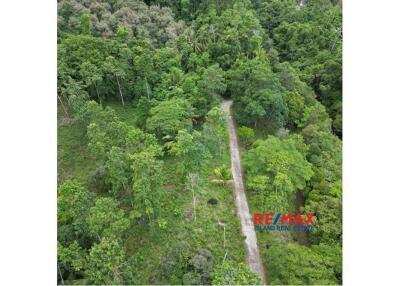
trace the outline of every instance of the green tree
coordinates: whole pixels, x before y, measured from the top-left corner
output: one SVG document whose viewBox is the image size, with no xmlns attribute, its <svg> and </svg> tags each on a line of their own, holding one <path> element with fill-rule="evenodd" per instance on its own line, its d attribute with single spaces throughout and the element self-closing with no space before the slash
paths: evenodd
<svg viewBox="0 0 400 286">
<path fill-rule="evenodd" d="M 307 126 L 308 125 L 312 125 L 312 124 L 316 125 L 322 130 L 329 132 L 331 132 L 331 125 L 332 121 L 330 118 L 328 113 L 327 113 L 325 108 L 322 104 L 317 101 L 313 104 L 313 105 L 305 107 L 303 115 L 303 117 L 298 124 L 299 127 L 303 128 Z"/>
<path fill-rule="evenodd" d="M 249 189 L 261 194 L 263 199 L 260 201 L 265 202 L 265 198 L 269 196 L 273 197 L 278 203 L 272 208 L 287 206 L 288 199 L 294 196 L 296 190 L 304 190 L 313 173 L 311 164 L 306 160 L 305 156 L 307 151 L 307 147 L 300 136 L 292 136 L 286 139 L 280 139 L 270 135 L 266 140 L 259 140 L 254 143 L 252 148 L 247 153 L 244 158 L 244 163 L 248 177 L 249 184 L 248 185 Z M 269 200 L 272 202 L 275 200 Z"/>
<path fill-rule="evenodd" d="M 312 175 L 311 164 L 306 161 L 304 152 L 307 148 L 302 140 L 302 138 L 297 136 L 292 136 L 287 139 L 279 139 L 273 136 L 269 136 L 265 141 L 260 140 L 256 141 L 252 148 L 247 154 L 244 159 L 245 166 L 250 174 L 267 174 L 270 178 L 274 179 L 279 173 L 287 175 L 294 188 L 301 190 L 305 188 L 307 182 Z"/>
<path fill-rule="evenodd" d="M 97 199 L 94 206 L 90 209 L 89 214 L 87 218 L 87 223 L 89 230 L 90 234 L 100 240 L 101 237 L 115 237 L 119 238 L 123 236 L 125 232 L 130 226 L 130 222 L 126 215 L 124 210 L 118 207 L 118 202 L 112 198 L 105 198 L 107 197 Z"/>
<path fill-rule="evenodd" d="M 102 73 L 100 69 L 94 65 L 89 62 L 86 61 L 81 64 L 80 69 L 80 74 L 87 87 L 91 86 L 92 84 L 95 88 L 95 89 L 99 103 L 101 103 L 101 99 L 99 94 L 97 85 L 100 80 L 101 83 L 102 79 Z"/>
<path fill-rule="evenodd" d="M 231 9 L 227 9 L 218 14 L 214 7 L 208 8 L 208 12 L 201 15 L 195 20 L 196 30 L 196 34 L 188 39 L 189 42 L 196 43 L 199 51 L 208 51 L 213 62 L 218 63 L 224 69 L 229 69 L 238 58 L 242 56 L 249 58 L 253 58 L 261 46 L 265 33 L 254 13 L 249 7 L 251 5 L 250 1 L 234 1 Z"/>
<path fill-rule="evenodd" d="M 136 73 L 138 77 L 136 81 L 135 88 L 135 93 L 139 96 L 143 96 L 144 94 L 149 102 L 152 97 L 152 91 L 151 84 L 156 82 L 159 76 L 156 69 L 153 57 L 155 52 L 152 48 L 146 45 L 142 46 L 136 46 L 133 48 L 134 52 L 133 64 Z"/>
<path fill-rule="evenodd" d="M 232 261 L 227 261 L 215 267 L 212 274 L 212 285 L 260 285 L 261 281 L 260 277 L 249 269 L 247 265 L 243 263 L 235 263 Z"/>
<path fill-rule="evenodd" d="M 337 279 L 340 285 L 342 282 L 342 248 L 341 243 L 332 244 L 330 245 L 321 243 L 323 244 L 313 245 L 312 245 L 311 249 L 316 253 L 317 253 L 322 257 L 324 258 L 326 265 L 327 265 L 334 270 Z"/>
<path fill-rule="evenodd" d="M 84 122 L 88 125 L 87 130 L 87 136 L 89 140 L 88 146 L 92 153 L 99 158 L 106 159 L 110 151 L 113 147 L 117 147 L 126 152 L 136 152 L 140 151 L 144 148 L 157 145 L 157 141 L 154 135 L 146 133 L 139 129 L 120 121 L 114 110 L 109 107 L 103 108 L 96 103 L 92 101 L 86 104 L 82 111 Z"/>
<path fill-rule="evenodd" d="M 211 274 L 214 264 L 213 256 L 209 250 L 201 248 L 195 250 L 187 241 L 180 241 L 168 246 L 165 253 L 161 256 L 161 275 L 168 277 L 176 284 L 191 285 L 211 285 Z"/>
<path fill-rule="evenodd" d="M 180 130 L 177 135 L 175 141 L 168 145 L 170 148 L 169 152 L 173 155 L 177 157 L 180 162 L 180 173 L 184 176 L 188 173 L 192 172 L 196 172 L 201 169 L 209 155 L 207 151 L 205 146 L 201 142 L 201 132 L 195 131 L 191 134 L 185 130 Z"/>
<path fill-rule="evenodd" d="M 309 237 L 310 241 L 314 244 L 323 243 L 332 245 L 342 240 L 342 203 L 341 198 L 335 197 L 322 193 L 318 190 L 312 190 L 308 195 L 306 199 L 305 208 L 306 212 L 315 212 L 316 219 L 316 223 L 315 230 L 309 233 Z"/>
<path fill-rule="evenodd" d="M 245 126 L 242 126 L 238 128 L 238 134 L 240 141 L 245 147 L 249 147 L 255 140 L 255 136 L 254 131 L 253 129 Z"/>
<path fill-rule="evenodd" d="M 191 264 L 194 269 L 190 272 L 186 273 L 183 277 L 183 284 L 187 285 L 191 285 L 195 284 L 200 285 L 211 285 L 211 272 L 213 268 L 213 257 L 210 251 L 206 249 L 198 249 L 195 254 L 191 260 Z"/>
<path fill-rule="evenodd" d="M 132 132 L 132 128 L 123 122 L 119 121 L 115 114 L 114 109 L 106 108 L 93 116 L 87 128 L 87 136 L 89 140 L 88 146 L 93 155 L 99 158 L 105 158 L 107 154 L 111 149 L 113 147 L 126 147 L 129 133 Z"/>
<path fill-rule="evenodd" d="M 277 77 L 272 71 L 267 62 L 257 59 L 249 60 L 244 62 L 240 61 L 236 62 L 234 67 L 229 73 L 229 87 L 234 103 L 233 107 L 239 123 L 256 126 L 260 122 L 267 122 L 277 129 L 283 127 L 285 124 L 288 112 L 286 104 L 284 90 Z"/>
<path fill-rule="evenodd" d="M 313 187 L 320 190 L 325 193 L 328 193 L 329 189 L 333 187 L 341 179 L 342 167 L 342 145 L 340 140 L 333 134 L 322 130 L 316 125 L 310 125 L 302 130 L 302 134 L 309 148 L 307 159 L 311 164 L 312 162 L 314 174 L 311 180 Z"/>
<path fill-rule="evenodd" d="M 70 95 L 74 93 L 75 92 L 71 92 L 70 86 L 70 82 L 74 80 L 72 78 L 70 75 L 71 71 L 70 70 L 62 59 L 58 58 L 57 59 L 57 97 L 61 105 L 66 116 L 69 118 L 70 116 L 68 112 L 67 108 L 64 102 L 65 100 L 68 101 L 69 94 Z"/>
<path fill-rule="evenodd" d="M 80 274 L 81 276 L 86 266 L 86 254 L 84 250 L 76 241 L 67 246 L 63 246 L 60 242 L 57 241 L 57 254 L 58 278 L 64 285 L 64 278 L 69 277 L 72 273 L 75 278 Z"/>
<path fill-rule="evenodd" d="M 80 18 L 81 22 L 82 30 L 82 34 L 89 35 L 90 33 L 90 16 L 87 14 L 82 14 Z"/>
<path fill-rule="evenodd" d="M 267 32 L 271 35 L 273 30 L 279 26 L 282 22 L 291 20 L 296 19 L 296 8 L 297 4 L 296 0 L 275 0 L 267 1 L 257 0 L 255 2 L 255 9 L 257 16 L 260 20 L 260 22 Z"/>
<path fill-rule="evenodd" d="M 225 184 L 226 182 L 231 179 L 232 176 L 231 169 L 225 165 L 221 165 L 221 166 L 215 168 L 214 170 L 214 174 L 217 178 L 217 179 L 222 181 L 225 186 Z"/>
<path fill-rule="evenodd" d="M 257 13 L 261 22 L 273 39 L 274 48 L 277 50 L 282 61 L 288 61 L 295 69 L 301 80 L 308 84 L 315 92 L 319 100 L 323 103 L 331 117 L 335 122 L 334 129 L 335 133 L 341 136 L 341 128 L 342 76 L 341 72 L 342 60 L 342 13 L 339 5 L 333 5 L 330 0 L 324 1 L 306 1 L 304 5 L 300 9 L 296 9 L 296 1 L 287 0 L 285 1 L 271 1 L 260 3 L 256 6 Z"/>
<path fill-rule="evenodd" d="M 206 99 L 209 104 L 207 107 L 211 106 L 218 102 L 219 98 L 225 93 L 227 86 L 225 82 L 224 73 L 222 69 L 217 65 L 213 65 L 205 69 L 198 83 L 200 93 L 205 95 Z"/>
<path fill-rule="evenodd" d="M 158 104 L 154 107 L 150 109 L 150 116 L 146 122 L 146 129 L 151 132 L 154 132 L 157 136 L 161 137 L 166 136 L 170 136 L 174 137 L 179 130 L 190 130 L 192 127 L 191 114 L 192 116 L 191 106 L 186 100 L 178 98 L 174 98 L 172 99 L 163 101 Z"/>
<path fill-rule="evenodd" d="M 144 97 L 140 97 L 137 104 L 137 108 L 135 124 L 137 126 L 140 128 L 144 129 L 146 124 L 146 121 L 150 115 L 151 103 L 151 101 L 150 101 Z"/>
<path fill-rule="evenodd" d="M 112 191 L 114 195 L 124 196 L 128 196 L 131 192 L 130 187 L 131 179 L 131 172 L 129 166 L 129 158 L 127 152 L 122 149 L 118 147 L 112 147 L 109 153 L 105 166 L 107 173 L 106 182 L 112 185 Z"/>
<path fill-rule="evenodd" d="M 177 21 L 174 17 L 172 10 L 164 5 L 145 5 L 151 1 L 135 1 L 119 2 L 114 0 L 105 2 L 96 1 L 59 0 L 58 3 L 58 25 L 59 31 L 71 33 L 89 32 L 86 28 L 90 26 L 90 31 L 92 35 L 109 39 L 118 36 L 120 32 L 119 27 L 125 27 L 127 31 L 127 42 L 133 41 L 136 37 L 147 41 L 156 47 L 163 46 L 172 41 L 184 30 L 185 26 L 184 21 Z M 80 18 L 81 13 L 85 14 L 84 21 L 84 26 Z"/>
<path fill-rule="evenodd" d="M 300 123 L 304 115 L 305 107 L 304 97 L 303 97 L 297 92 L 291 92 L 287 94 L 287 100 L 286 100 L 289 112 L 288 115 L 288 124 L 289 124 L 294 127 L 299 125 L 302 123 Z"/>
<path fill-rule="evenodd" d="M 160 261 L 160 273 L 162 277 L 166 277 L 175 284 L 182 284 L 182 278 L 185 273 L 188 272 L 190 265 L 190 260 L 193 255 L 194 251 L 192 247 L 187 241 L 183 240 L 179 240 L 168 244 L 164 252 L 161 256 Z"/>
<path fill-rule="evenodd" d="M 62 226 L 66 225 L 71 227 L 71 235 L 76 239 L 87 233 L 86 217 L 88 216 L 88 212 L 93 203 L 95 196 L 93 193 L 87 191 L 82 185 L 75 181 L 68 180 L 61 184 L 58 188 L 57 201 L 57 205 L 58 209 L 57 216 L 58 225 Z"/>
<path fill-rule="evenodd" d="M 124 43 L 116 39 L 105 39 L 101 37 L 95 37 L 82 34 L 78 35 L 69 34 L 59 39 L 58 50 L 58 57 L 62 63 L 62 70 L 75 81 L 83 81 L 87 85 L 96 85 L 96 93 L 100 93 L 102 98 L 112 97 L 119 92 L 119 97 L 124 100 L 124 91 L 128 89 L 131 85 L 130 84 L 134 77 L 132 65 L 132 50 Z M 62 81 L 66 82 L 66 77 L 62 77 Z"/>
<path fill-rule="evenodd" d="M 127 75 L 122 66 L 113 56 L 108 56 L 105 60 L 103 69 L 117 80 L 118 88 L 122 104 L 123 105 L 125 105 L 123 94 L 122 92 L 120 80 L 124 79 Z"/>
<path fill-rule="evenodd" d="M 269 280 L 271 284 L 286 285 L 327 285 L 338 284 L 333 268 L 325 263 L 325 258 L 307 247 L 291 243 L 274 246 L 269 250 L 267 260 L 269 272 Z"/>
<path fill-rule="evenodd" d="M 126 254 L 119 241 L 115 239 L 111 238 L 103 238 L 99 243 L 94 245 L 89 252 L 87 269 L 86 272 L 88 283 L 93 284 L 103 284 L 107 285 L 114 284 L 123 284 L 124 280 L 123 275 L 124 275 L 125 265 L 124 266 Z"/>
<path fill-rule="evenodd" d="M 129 155 L 132 162 L 131 167 L 133 174 L 132 179 L 133 181 L 132 188 L 134 200 L 134 209 L 140 213 L 140 215 L 147 218 L 152 226 L 154 219 L 158 218 L 161 210 L 160 205 L 162 194 L 161 184 L 163 180 L 163 175 L 162 170 L 164 162 L 156 158 L 161 155 L 160 147 L 150 147 L 140 152 Z"/>
</svg>

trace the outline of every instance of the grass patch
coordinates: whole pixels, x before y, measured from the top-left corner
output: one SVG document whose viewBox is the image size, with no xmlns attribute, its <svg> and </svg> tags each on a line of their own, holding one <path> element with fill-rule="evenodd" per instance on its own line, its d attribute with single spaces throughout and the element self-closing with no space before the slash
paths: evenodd
<svg viewBox="0 0 400 286">
<path fill-rule="evenodd" d="M 59 125 L 57 129 L 58 135 L 58 182 L 60 183 L 68 179 L 75 179 L 77 180 L 86 186 L 88 186 L 92 172 L 96 169 L 98 163 L 95 158 L 93 158 L 87 148 L 87 142 L 80 127 L 77 124 L 71 123 L 67 125 Z"/>
<path fill-rule="evenodd" d="M 76 179 L 89 189 L 90 186 L 90 182 L 92 174 L 96 169 L 100 163 L 95 157 L 91 155 L 87 147 L 88 143 L 81 126 L 66 119 L 63 109 L 59 105 L 58 110 L 58 125 L 57 130 L 58 158 L 57 162 L 58 166 L 58 184 L 68 179 Z M 135 125 L 136 116 L 135 115 L 135 107 L 130 103 L 122 106 L 121 102 L 115 101 L 105 103 L 106 106 L 109 106 L 115 110 L 120 120 L 130 125 Z"/>
<path fill-rule="evenodd" d="M 129 125 L 134 126 L 136 125 L 136 111 L 135 113 L 136 108 L 134 107 L 134 103 L 130 102 L 126 103 L 124 107 L 120 101 L 110 101 L 105 103 L 105 106 L 109 106 L 115 110 L 120 120 Z"/>
</svg>

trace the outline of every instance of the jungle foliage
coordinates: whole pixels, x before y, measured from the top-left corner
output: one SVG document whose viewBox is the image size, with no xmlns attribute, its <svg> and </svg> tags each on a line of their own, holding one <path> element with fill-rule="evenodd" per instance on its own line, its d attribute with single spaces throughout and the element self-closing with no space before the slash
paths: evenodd
<svg viewBox="0 0 400 286">
<path fill-rule="evenodd" d="M 268 270 L 268 284 L 341 284 L 342 194 L 341 181 L 342 91 L 341 82 L 342 22 L 341 1 L 324 0 L 240 0 L 182 0 L 178 1 L 166 0 L 58 0 L 58 174 L 58 284 L 258 284 L 262 281 L 245 264 L 243 244 L 230 185 L 230 163 L 224 112 L 218 107 L 224 98 L 231 98 L 241 146 L 247 190 L 252 211 L 294 212 L 294 202 L 299 193 L 304 200 L 297 212 L 315 212 L 317 228 L 307 236 L 307 243 L 300 244 L 291 233 L 286 237 L 258 234 L 263 262 Z"/>
</svg>

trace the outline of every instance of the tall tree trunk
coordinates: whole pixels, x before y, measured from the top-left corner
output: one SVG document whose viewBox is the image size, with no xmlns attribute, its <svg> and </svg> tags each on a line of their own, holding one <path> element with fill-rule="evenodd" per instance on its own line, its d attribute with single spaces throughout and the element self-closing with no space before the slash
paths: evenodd
<svg viewBox="0 0 400 286">
<path fill-rule="evenodd" d="M 223 244 L 224 250 L 226 247 L 226 229 L 224 225 L 223 227 L 223 239 L 224 239 Z"/>
<path fill-rule="evenodd" d="M 120 85 L 119 81 L 118 76 L 116 77 L 119 89 L 120 96 L 121 98 L 122 104 L 124 107 L 124 101 Z"/>
<path fill-rule="evenodd" d="M 193 199 L 193 203 L 194 215 L 194 220 L 196 223 L 196 199 L 194 189 L 192 186 Z"/>
<path fill-rule="evenodd" d="M 263 213 L 265 213 L 265 201 L 266 200 L 265 196 L 266 198 L 265 194 L 262 194 L 262 205 Z"/>
<path fill-rule="evenodd" d="M 64 281 L 59 265 L 58 267 L 59 273 L 61 280 L 61 284 L 64 285 Z"/>
<path fill-rule="evenodd" d="M 226 251 L 224 256 L 223 263 L 225 262 L 228 252 L 229 251 Z"/>
<path fill-rule="evenodd" d="M 150 101 L 149 89 L 147 79 L 147 77 L 145 77 L 146 85 L 147 93 L 148 101 Z"/>
<path fill-rule="evenodd" d="M 98 92 L 98 90 L 96 82 L 94 82 L 94 84 L 97 96 L 100 104 L 102 104 L 102 102 Z"/>
<path fill-rule="evenodd" d="M 59 100 L 64 111 L 68 118 L 70 118 L 66 108 L 60 96 L 59 95 L 58 93 L 57 96 Z"/>
</svg>

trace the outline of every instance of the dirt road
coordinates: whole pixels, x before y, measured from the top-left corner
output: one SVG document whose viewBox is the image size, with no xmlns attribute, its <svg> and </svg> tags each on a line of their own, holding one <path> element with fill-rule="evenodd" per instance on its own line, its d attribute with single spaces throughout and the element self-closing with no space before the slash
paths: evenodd
<svg viewBox="0 0 400 286">
<path fill-rule="evenodd" d="M 242 234 L 246 237 L 245 242 L 246 258 L 251 270 L 258 274 L 261 278 L 264 285 L 266 283 L 265 274 L 258 248 L 256 234 L 254 228 L 252 217 L 250 213 L 244 188 L 242 175 L 238 142 L 234 123 L 232 118 L 230 109 L 232 102 L 231 100 L 224 100 L 221 106 L 223 110 L 227 112 L 227 120 L 229 136 L 231 159 L 231 166 L 234 183 L 235 202 L 237 210 L 237 214 L 240 220 Z"/>
</svg>

